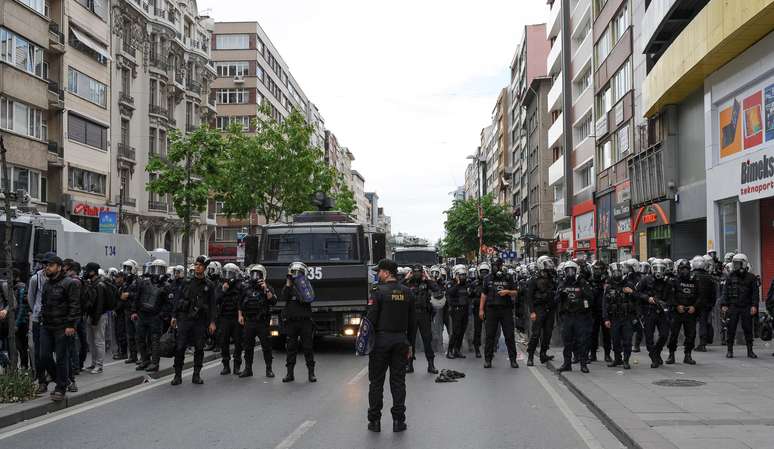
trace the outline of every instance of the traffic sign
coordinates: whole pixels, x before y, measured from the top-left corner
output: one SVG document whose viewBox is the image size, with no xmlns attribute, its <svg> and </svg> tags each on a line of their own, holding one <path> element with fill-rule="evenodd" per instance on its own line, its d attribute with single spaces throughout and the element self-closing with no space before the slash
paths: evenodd
<svg viewBox="0 0 774 449">
<path fill-rule="evenodd" d="M 508 258 L 512 259 L 516 259 L 517 257 L 517 253 L 514 251 L 510 251 L 508 254 Z"/>
</svg>

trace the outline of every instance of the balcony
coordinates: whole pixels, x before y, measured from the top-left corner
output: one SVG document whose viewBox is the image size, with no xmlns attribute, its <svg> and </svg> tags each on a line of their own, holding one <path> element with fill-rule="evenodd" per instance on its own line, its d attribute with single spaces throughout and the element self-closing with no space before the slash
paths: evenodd
<svg viewBox="0 0 774 449">
<path fill-rule="evenodd" d="M 166 118 L 168 114 L 168 113 L 167 109 L 163 108 L 162 106 L 150 104 L 149 107 L 149 113 L 152 114 Z"/>
<path fill-rule="evenodd" d="M 202 85 L 200 82 L 192 80 L 188 80 L 187 85 L 187 90 L 199 96 L 202 90 Z"/>
<path fill-rule="evenodd" d="M 148 205 L 148 209 L 150 210 L 167 212 L 167 203 L 162 201 L 159 201 L 149 200 Z"/>
<path fill-rule="evenodd" d="M 547 34 L 547 38 L 549 39 L 557 35 L 560 31 L 560 13 L 562 0 L 554 0 L 549 12 L 549 16 L 546 28 Z"/>
<path fill-rule="evenodd" d="M 53 22 L 49 22 L 49 49 L 52 53 L 56 53 L 63 54 L 66 50 L 64 34 L 60 32 L 58 23 Z"/>
<path fill-rule="evenodd" d="M 551 88 L 548 93 L 547 97 L 549 112 L 556 111 L 560 111 L 564 108 L 562 107 L 563 91 L 563 83 L 562 74 L 561 71 L 555 79 Z"/>
<path fill-rule="evenodd" d="M 548 147 L 552 148 L 556 146 L 561 146 L 561 140 L 563 133 L 563 113 L 560 113 L 559 115 L 552 125 L 548 128 Z"/>
<path fill-rule="evenodd" d="M 117 154 L 120 159 L 134 163 L 136 160 L 136 152 L 135 148 L 123 143 L 118 142 L 117 147 Z"/>
<path fill-rule="evenodd" d="M 116 204 L 120 204 L 124 207 L 136 207 L 137 201 L 136 203 L 136 199 L 124 196 L 123 199 L 120 195 L 115 197 L 115 202 Z"/>
<path fill-rule="evenodd" d="M 186 127 L 186 132 L 191 133 L 195 132 L 200 127 L 197 125 L 191 124 L 187 124 Z"/>
<path fill-rule="evenodd" d="M 608 132 L 608 122 L 607 111 L 596 121 L 595 128 L 595 137 L 601 138 L 605 136 Z"/>
<path fill-rule="evenodd" d="M 562 200 L 555 201 L 552 208 L 553 210 L 553 222 L 556 223 L 565 220 L 569 219 L 566 213 L 565 206 L 565 199 L 560 199 Z"/>
<path fill-rule="evenodd" d="M 119 92 L 119 102 L 134 108 L 134 98 L 127 93 L 125 92 Z"/>
<path fill-rule="evenodd" d="M 548 167 L 548 184 L 552 185 L 559 181 L 564 177 L 565 167 L 564 160 L 564 156 L 562 155 Z"/>
<path fill-rule="evenodd" d="M 136 49 L 125 39 L 124 39 L 121 47 L 122 51 L 125 55 L 129 56 L 133 59 L 136 58 Z"/>
<path fill-rule="evenodd" d="M 553 45 L 550 49 L 547 58 L 547 67 L 549 75 L 554 75 L 560 72 L 562 66 L 560 58 L 562 45 L 561 39 L 562 39 L 561 32 L 556 39 Z"/>
<path fill-rule="evenodd" d="M 63 154 L 63 147 L 56 142 L 50 141 L 47 146 L 48 148 L 47 160 L 50 167 L 64 167 Z"/>
<path fill-rule="evenodd" d="M 64 92 L 55 81 L 49 81 L 48 92 L 48 102 L 49 110 L 60 111 L 64 110 Z"/>
<path fill-rule="evenodd" d="M 149 59 L 149 65 L 153 68 L 166 72 L 169 66 L 168 62 L 163 60 L 159 55 L 152 55 Z"/>
</svg>

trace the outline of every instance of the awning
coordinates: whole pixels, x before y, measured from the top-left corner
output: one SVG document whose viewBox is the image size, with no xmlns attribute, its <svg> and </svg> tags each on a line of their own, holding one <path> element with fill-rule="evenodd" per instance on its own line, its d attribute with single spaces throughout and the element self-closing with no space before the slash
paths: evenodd
<svg viewBox="0 0 774 449">
<path fill-rule="evenodd" d="M 92 39 L 83 33 L 80 32 L 76 29 L 71 27 L 70 31 L 75 35 L 76 39 L 102 56 L 108 60 L 112 60 L 106 46 L 103 45 Z"/>
</svg>

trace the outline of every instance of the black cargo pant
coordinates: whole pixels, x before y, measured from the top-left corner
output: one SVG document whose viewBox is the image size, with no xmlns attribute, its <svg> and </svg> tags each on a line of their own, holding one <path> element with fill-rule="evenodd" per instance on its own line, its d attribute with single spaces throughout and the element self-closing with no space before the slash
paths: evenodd
<svg viewBox="0 0 774 449">
<path fill-rule="evenodd" d="M 425 354 L 428 361 L 434 360 L 434 353 L 432 347 L 432 329 L 431 324 L 432 318 L 429 310 L 417 310 L 416 317 L 418 332 L 421 336 Z M 415 334 L 415 341 L 411 342 L 411 347 L 416 347 L 415 343 L 416 339 L 416 332 Z"/>
<path fill-rule="evenodd" d="M 668 339 L 670 327 L 667 313 L 660 313 L 652 312 L 644 316 L 643 331 L 647 349 L 650 355 L 660 355 Z M 658 339 L 655 341 L 655 332 L 658 331 Z"/>
<path fill-rule="evenodd" d="M 628 361 L 630 357 L 632 349 L 632 343 L 635 321 L 636 321 L 634 317 L 621 317 L 619 318 L 612 318 L 611 321 L 610 336 L 615 360 L 624 360 Z"/>
<path fill-rule="evenodd" d="M 125 312 L 122 310 L 115 311 L 114 328 L 116 347 L 113 352 L 119 354 L 126 355 L 128 347 L 127 332 L 127 328 L 125 316 Z"/>
<path fill-rule="evenodd" d="M 207 320 L 183 319 L 177 322 L 178 331 L 177 335 L 175 357 L 174 361 L 175 375 L 181 375 L 185 356 L 186 348 L 190 345 L 194 347 L 194 371 L 198 372 L 202 370 L 204 355 L 204 344 L 207 333 L 208 324 Z"/>
<path fill-rule="evenodd" d="M 611 337 L 610 330 L 603 323 L 601 311 L 594 311 L 592 327 L 589 345 L 589 352 L 594 354 L 598 351 L 599 345 L 599 335 L 601 330 L 602 338 L 602 343 L 605 355 L 609 355 L 611 348 Z"/>
<path fill-rule="evenodd" d="M 243 328 L 239 323 L 237 317 L 226 317 L 220 316 L 217 327 L 219 333 L 222 362 L 224 366 L 229 366 L 231 357 L 230 350 L 230 344 L 233 339 L 234 342 L 234 368 L 236 371 L 240 365 L 241 367 L 242 359 Z"/>
<path fill-rule="evenodd" d="M 128 311 L 124 311 L 124 319 L 126 334 L 128 349 L 130 358 L 137 358 L 136 333 L 136 326 L 135 322 L 131 320 L 131 313 Z"/>
<path fill-rule="evenodd" d="M 135 323 L 136 329 L 136 342 L 138 351 L 142 362 L 151 362 L 158 365 L 160 358 L 160 341 L 162 326 L 162 322 L 158 314 L 154 314 L 140 313 L 138 319 Z"/>
<path fill-rule="evenodd" d="M 313 347 L 314 331 L 314 322 L 309 318 L 304 319 L 286 320 L 285 325 L 285 331 L 287 338 L 287 344 L 286 365 L 289 369 L 295 366 L 299 347 L 299 342 L 304 355 L 307 367 L 315 367 Z"/>
<path fill-rule="evenodd" d="M 477 349 L 481 347 L 482 341 L 481 342 L 482 335 L 482 330 L 484 321 L 479 317 L 479 306 L 476 304 L 474 304 L 473 313 L 473 347 Z"/>
<path fill-rule="evenodd" d="M 517 354 L 515 342 L 514 327 L 514 313 L 513 306 L 488 305 L 485 308 L 485 348 L 484 352 L 485 360 L 490 361 L 493 359 L 498 326 L 500 327 L 504 336 L 509 357 L 512 361 L 516 360 Z"/>
<path fill-rule="evenodd" d="M 727 345 L 730 350 L 733 346 L 738 323 L 740 323 L 744 333 L 746 343 L 750 346 L 753 342 L 753 316 L 750 314 L 751 308 L 750 306 L 737 306 L 733 305 L 728 308 L 727 317 L 728 317 L 727 338 Z"/>
<path fill-rule="evenodd" d="M 460 306 L 450 306 L 450 311 L 452 323 L 452 330 L 449 343 L 449 352 L 457 352 L 461 350 L 462 343 L 464 338 L 464 334 L 467 327 L 468 321 L 469 307 L 464 305 Z"/>
<path fill-rule="evenodd" d="M 566 313 L 562 316 L 562 320 L 563 362 L 565 366 L 570 366 L 572 362 L 572 358 L 573 354 L 578 354 L 581 364 L 586 364 L 588 360 L 588 342 L 590 337 L 593 320 L 592 315 L 588 312 L 580 312 L 578 313 Z"/>
<path fill-rule="evenodd" d="M 256 342 L 256 337 L 259 339 L 262 349 L 264 361 L 267 368 L 271 368 L 273 359 L 272 354 L 272 343 L 269 334 L 269 318 L 264 316 L 250 315 L 245 315 L 245 323 L 243 331 L 243 342 L 245 365 L 245 369 L 251 370 L 254 357 L 254 350 Z"/>
<path fill-rule="evenodd" d="M 698 318 L 698 323 L 699 345 L 711 345 L 714 341 L 714 328 L 712 322 L 712 314 L 714 306 L 703 307 L 699 313 Z"/>
<path fill-rule="evenodd" d="M 405 406 L 406 390 L 405 379 L 409 348 L 407 338 L 404 334 L 390 333 L 379 333 L 375 336 L 376 340 L 374 347 L 369 356 L 369 406 L 367 416 L 369 421 L 377 421 L 381 419 L 383 404 L 383 390 L 386 373 L 389 367 L 390 374 L 389 381 L 393 404 L 391 412 L 394 421 L 405 422 Z"/>
<path fill-rule="evenodd" d="M 670 335 L 667 347 L 671 353 L 672 352 L 676 351 L 678 344 L 678 338 L 682 327 L 684 334 L 684 352 L 687 354 L 691 353 L 694 348 L 696 335 L 697 313 L 689 314 L 686 306 L 686 310 L 682 314 L 675 311 L 672 313 L 670 330 Z"/>
<path fill-rule="evenodd" d="M 555 313 L 546 306 L 536 306 L 535 310 L 536 318 L 531 325 L 531 331 L 527 349 L 529 354 L 534 354 L 540 342 L 540 354 L 545 354 L 549 348 L 554 326 L 555 317 Z"/>
</svg>

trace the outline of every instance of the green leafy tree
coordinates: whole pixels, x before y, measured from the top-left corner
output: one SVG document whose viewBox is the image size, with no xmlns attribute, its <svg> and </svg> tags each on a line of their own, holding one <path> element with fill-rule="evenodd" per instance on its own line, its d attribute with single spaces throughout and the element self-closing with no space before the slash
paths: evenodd
<svg viewBox="0 0 774 449">
<path fill-rule="evenodd" d="M 315 208 L 313 202 L 315 192 L 322 192 L 334 198 L 341 210 L 348 213 L 352 211 L 354 202 L 351 192 L 345 186 L 333 168 L 324 162 L 323 150 L 310 144 L 313 128 L 307 124 L 303 116 L 295 110 L 282 122 L 275 121 L 268 106 L 264 105 L 256 120 L 256 135 L 246 135 L 234 127 L 224 137 L 226 150 L 222 157 L 220 176 L 218 182 L 217 195 L 224 203 L 224 214 L 245 217 L 254 210 L 270 223 L 279 221 L 284 217 Z"/>
<path fill-rule="evenodd" d="M 353 192 L 349 188 L 344 180 L 342 175 L 337 175 L 337 184 L 334 193 L 331 195 L 334 201 L 334 205 L 335 209 L 348 214 L 352 213 L 356 208 L 356 203 Z"/>
<path fill-rule="evenodd" d="M 189 261 L 191 221 L 194 214 L 200 214 L 206 210 L 210 194 L 215 188 L 215 182 L 219 177 L 219 156 L 224 153 L 224 139 L 219 131 L 204 126 L 185 136 L 174 130 L 170 135 L 170 145 L 165 159 L 153 155 L 145 169 L 152 175 L 146 189 L 161 196 L 169 195 L 177 213 L 184 221 L 183 254 L 185 262 Z"/>
<path fill-rule="evenodd" d="M 451 208 L 444 213 L 448 216 L 445 222 L 446 236 L 443 241 L 444 253 L 449 257 L 460 257 L 471 252 L 479 252 L 479 225 L 481 221 L 479 217 L 478 200 L 470 199 L 462 201 L 455 201 Z M 481 198 L 481 206 L 483 210 L 483 243 L 488 246 L 498 246 L 507 244 L 510 240 L 512 231 L 515 225 L 513 217 L 506 207 L 495 203 L 491 194 Z"/>
</svg>

